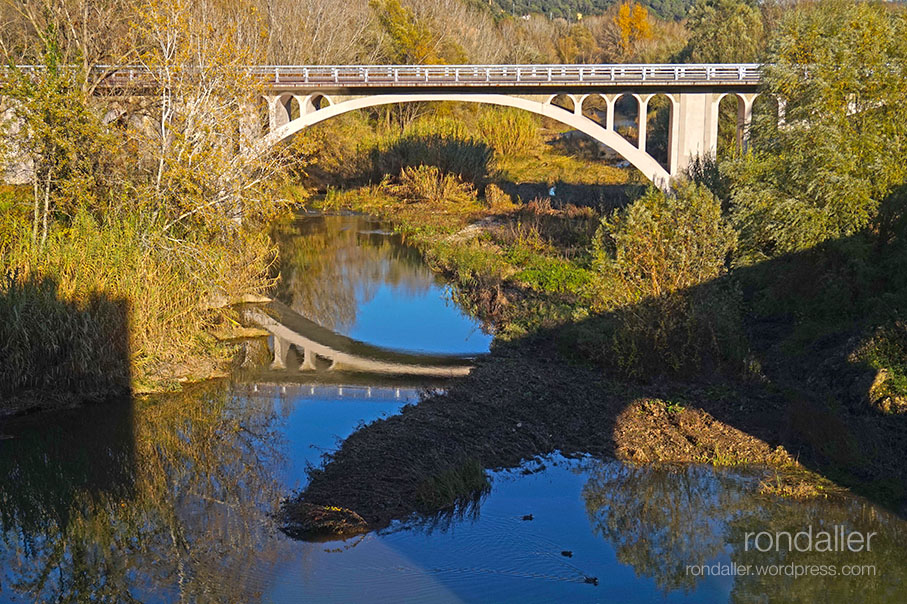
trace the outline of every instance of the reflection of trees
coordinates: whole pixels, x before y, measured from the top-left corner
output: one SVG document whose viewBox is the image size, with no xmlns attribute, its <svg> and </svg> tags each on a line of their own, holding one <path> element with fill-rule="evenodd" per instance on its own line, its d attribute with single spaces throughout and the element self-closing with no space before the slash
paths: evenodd
<svg viewBox="0 0 907 604">
<path fill-rule="evenodd" d="M 893 515 L 880 510 L 861 500 L 852 499 L 845 501 L 813 501 L 798 503 L 784 500 L 772 502 L 760 507 L 741 521 L 730 526 L 728 541 L 734 545 L 733 561 L 741 565 L 834 565 L 838 566 L 870 564 L 876 566 L 876 575 L 859 577 L 808 575 L 797 578 L 751 575 L 737 578 L 732 593 L 732 600 L 736 602 L 751 602 L 757 594 L 784 594 L 785 602 L 842 602 L 907 602 L 907 587 L 902 580 L 907 568 L 907 523 Z M 815 531 L 832 531 L 835 525 L 844 525 L 846 531 L 875 532 L 872 553 L 834 552 L 744 551 L 745 532 L 767 531 L 773 533 L 786 530 L 793 535 L 811 525 Z"/>
<path fill-rule="evenodd" d="M 60 431 L 42 424 L 21 431 L 0 454 L 0 501 L 2 505 L 0 563 L 8 571 L 2 585 L 30 599 L 53 597 L 66 601 L 143 599 L 143 594 L 167 594 L 192 601 L 253 601 L 261 586 L 249 582 L 251 563 L 274 564 L 279 556 L 279 541 L 271 541 L 268 519 L 280 498 L 279 485 L 272 475 L 279 458 L 276 414 L 269 401 L 235 401 L 223 387 L 149 403 L 122 404 L 126 410 L 106 406 L 80 410 L 78 426 L 63 420 Z M 55 433 L 56 444 L 49 447 L 46 433 Z"/>
<path fill-rule="evenodd" d="M 277 236 L 280 247 L 282 281 L 277 294 L 295 311 L 329 329 L 340 330 L 354 326 L 356 318 L 357 300 L 369 301 L 382 284 L 395 286 L 412 295 L 423 293 L 431 287 L 434 279 L 430 271 L 422 262 L 416 250 L 402 245 L 396 237 L 369 233 L 380 226 L 363 216 L 324 216 L 304 218 L 283 226 Z"/>
<path fill-rule="evenodd" d="M 799 501 L 755 495 L 754 481 L 739 473 L 702 466 L 673 467 L 657 466 L 631 467 L 616 462 L 602 466 L 594 472 L 583 490 L 587 511 L 597 532 L 615 547 L 619 561 L 632 565 L 639 576 L 652 577 L 662 590 L 692 589 L 703 579 L 686 574 L 686 565 L 715 564 L 726 552 L 737 565 L 820 565 L 875 564 L 878 575 L 863 578 L 818 576 L 798 577 L 748 575 L 735 577 L 732 598 L 736 602 L 767 601 L 777 598 L 793 602 L 907 601 L 907 588 L 900 580 L 907 565 L 907 523 L 860 500 L 833 501 L 823 500 Z M 817 532 L 839 524 L 864 533 L 878 532 L 871 555 L 818 552 L 771 552 L 745 551 L 746 532 L 801 531 L 812 525 Z"/>
<path fill-rule="evenodd" d="M 605 465 L 595 471 L 583 490 L 587 511 L 598 533 L 614 545 L 619 562 L 633 566 L 638 575 L 653 577 L 659 587 L 665 590 L 695 587 L 696 578 L 686 574 L 686 565 L 702 564 L 721 554 L 725 548 L 724 524 L 739 515 L 749 503 L 737 480 L 717 474 L 708 467 L 632 466 L 614 463 Z"/>
</svg>

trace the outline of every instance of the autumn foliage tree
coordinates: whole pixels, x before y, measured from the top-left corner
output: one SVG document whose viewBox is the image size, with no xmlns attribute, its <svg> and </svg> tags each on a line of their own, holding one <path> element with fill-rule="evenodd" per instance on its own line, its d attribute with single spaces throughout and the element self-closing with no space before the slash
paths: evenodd
<svg viewBox="0 0 907 604">
<path fill-rule="evenodd" d="M 630 0 L 620 5 L 614 20 L 619 32 L 620 40 L 619 48 L 622 56 L 630 56 L 636 44 L 648 40 L 652 35 L 652 30 L 647 8 L 641 4 Z"/>
<path fill-rule="evenodd" d="M 41 49 L 37 52 L 40 63 L 35 69 L 11 68 L 2 91 L 11 106 L 12 118 L 16 123 L 18 130 L 15 142 L 7 151 L 15 150 L 20 158 L 6 158 L 12 162 L 28 157 L 33 171 L 32 184 L 33 198 L 32 243 L 43 249 L 55 216 L 69 214 L 81 208 L 97 212 L 108 202 L 110 174 L 105 168 L 115 152 L 116 145 L 89 103 L 85 93 L 85 73 L 62 61 L 56 30 L 49 26 L 39 37 Z"/>
<path fill-rule="evenodd" d="M 374 12 L 383 31 L 387 60 L 400 64 L 437 64 L 466 62 L 467 58 L 460 47 L 444 36 L 442 30 L 427 20 L 418 18 L 409 8 L 402 5 L 399 0 L 371 0 L 370 5 Z"/>
<path fill-rule="evenodd" d="M 262 91 L 250 68 L 259 62 L 254 43 L 238 44 L 243 35 L 242 24 L 220 10 L 220 3 L 210 0 L 147 0 L 134 26 L 143 49 L 138 61 L 152 74 L 155 99 L 148 116 L 153 127 L 133 129 L 132 134 L 145 154 L 149 196 L 155 200 L 157 212 L 166 217 L 164 230 L 194 225 L 209 229 L 230 231 L 244 219 L 268 213 L 274 199 L 274 188 L 279 181 L 284 157 L 257 149 L 257 140 L 261 133 L 248 125 Z"/>
</svg>

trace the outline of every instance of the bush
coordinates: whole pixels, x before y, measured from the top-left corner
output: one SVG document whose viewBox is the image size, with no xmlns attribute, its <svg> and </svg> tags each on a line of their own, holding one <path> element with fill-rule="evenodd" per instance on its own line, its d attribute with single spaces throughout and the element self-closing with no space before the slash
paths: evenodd
<svg viewBox="0 0 907 604">
<path fill-rule="evenodd" d="M 422 165 L 415 167 L 406 167 L 401 170 L 399 178 L 399 184 L 391 185 L 391 191 L 408 202 L 421 201 L 437 204 L 447 202 L 467 202 L 475 198 L 475 190 L 471 184 L 462 182 L 456 175 L 443 172 L 435 166 Z"/>
<path fill-rule="evenodd" d="M 612 287 L 604 305 L 610 307 L 621 306 L 659 297 L 694 286 L 724 274 L 728 258 L 736 244 L 736 233 L 722 217 L 719 200 L 703 186 L 682 183 L 674 194 L 665 194 L 651 187 L 644 196 L 622 211 L 616 211 L 603 219 L 596 240 L 596 256 L 600 268 Z"/>
<path fill-rule="evenodd" d="M 717 281 L 726 271 L 727 260 L 736 243 L 735 233 L 721 215 L 720 201 L 704 187 L 681 183 L 675 193 L 667 195 L 653 188 L 629 207 L 602 219 L 595 246 L 596 266 L 599 272 L 598 309 L 611 312 L 611 341 L 601 353 L 606 364 L 615 366 L 625 373 L 637 377 L 651 373 L 683 373 L 699 370 L 706 363 L 716 366 L 726 360 L 741 361 L 744 349 L 739 329 L 740 294 L 731 284 Z"/>
<path fill-rule="evenodd" d="M 722 170 L 715 157 L 708 155 L 694 157 L 685 172 L 688 179 L 695 184 L 706 188 L 721 201 L 723 208 L 727 211 L 731 196 L 731 180 Z"/>
<path fill-rule="evenodd" d="M 379 180 L 388 174 L 399 174 L 404 169 L 422 166 L 432 166 L 442 173 L 455 175 L 460 179 L 481 186 L 488 178 L 493 153 L 490 147 L 481 142 L 434 134 L 427 136 L 406 136 L 387 144 L 380 145 L 371 152 L 373 177 Z"/>
</svg>

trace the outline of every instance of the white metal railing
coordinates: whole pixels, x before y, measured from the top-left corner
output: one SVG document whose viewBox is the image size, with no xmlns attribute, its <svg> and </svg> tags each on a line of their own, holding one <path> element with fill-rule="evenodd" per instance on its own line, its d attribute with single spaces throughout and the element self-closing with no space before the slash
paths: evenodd
<svg viewBox="0 0 907 604">
<path fill-rule="evenodd" d="M 553 86 L 565 84 L 587 86 L 625 84 L 648 85 L 690 85 L 740 84 L 755 85 L 761 82 L 760 64 L 638 64 L 572 65 L 390 65 L 256 66 L 251 68 L 251 73 L 261 79 L 265 85 L 280 87 L 410 87 L 455 86 L 459 87 L 482 86 Z M 119 68 L 98 67 L 111 72 L 105 79 L 105 86 L 118 86 L 139 83 L 150 73 L 142 67 L 124 66 Z"/>
</svg>

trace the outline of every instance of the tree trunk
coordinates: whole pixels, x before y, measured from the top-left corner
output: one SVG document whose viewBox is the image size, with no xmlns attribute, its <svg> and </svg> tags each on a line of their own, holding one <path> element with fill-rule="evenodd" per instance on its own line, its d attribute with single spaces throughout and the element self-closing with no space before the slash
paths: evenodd
<svg viewBox="0 0 907 604">
<path fill-rule="evenodd" d="M 48 233 L 48 228 L 50 204 L 50 192 L 52 180 L 52 171 L 49 170 L 46 177 L 43 205 L 42 232 L 40 247 L 43 249 L 45 245 Z"/>
<path fill-rule="evenodd" d="M 33 214 L 32 237 L 32 244 L 33 248 L 37 244 L 40 209 L 40 204 L 39 181 L 38 174 L 36 169 L 33 182 Z"/>
</svg>

